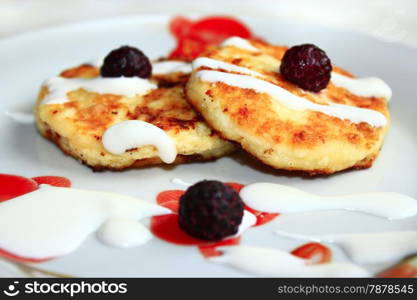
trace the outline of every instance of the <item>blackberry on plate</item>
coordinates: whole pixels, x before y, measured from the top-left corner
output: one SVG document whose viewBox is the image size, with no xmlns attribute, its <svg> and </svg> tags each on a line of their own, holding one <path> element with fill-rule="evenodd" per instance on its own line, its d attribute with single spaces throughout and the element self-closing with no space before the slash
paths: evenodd
<svg viewBox="0 0 417 300">
<path fill-rule="evenodd" d="M 192 185 L 180 199 L 179 214 L 178 220 L 180 228 L 192 236 L 203 240 L 214 241 L 236 234 L 239 226 L 242 220 L 244 209 L 244 205 L 238 193 L 232 188 L 218 181 L 209 181 L 205 180 Z"/>
<path fill-rule="evenodd" d="M 102 66 L 100 70 L 101 76 L 106 77 L 133 77 L 150 78 L 152 70 L 152 66 L 147 56 L 143 52 L 136 48 L 128 46 L 123 46 L 110 52 L 105 58 Z"/>
<path fill-rule="evenodd" d="M 285 79 L 293 83 L 306 90 L 314 92 L 318 92 L 326 87 L 330 80 L 332 68 L 331 61 L 323 50 L 312 44 L 304 44 L 292 47 L 285 52 L 280 67 L 280 72 Z"/>
</svg>

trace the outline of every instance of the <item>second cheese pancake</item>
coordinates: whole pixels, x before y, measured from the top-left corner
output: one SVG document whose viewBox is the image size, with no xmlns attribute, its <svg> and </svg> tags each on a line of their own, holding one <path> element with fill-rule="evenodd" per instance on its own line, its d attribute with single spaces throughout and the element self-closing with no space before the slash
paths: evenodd
<svg viewBox="0 0 417 300">
<path fill-rule="evenodd" d="M 357 79 L 347 72 L 334 66 L 330 82 L 327 87 L 318 93 L 308 92 L 285 80 L 279 72 L 281 60 L 288 47 L 276 46 L 256 41 L 233 39 L 216 48 L 211 49 L 193 62 L 194 70 L 186 88 L 187 99 L 204 117 L 207 122 L 225 138 L 239 143 L 241 147 L 266 164 L 279 169 L 304 171 L 313 174 L 329 174 L 348 168 L 369 168 L 378 154 L 389 125 L 389 114 L 387 103 L 390 93 L 389 87 L 381 80 L 375 78 Z"/>
</svg>

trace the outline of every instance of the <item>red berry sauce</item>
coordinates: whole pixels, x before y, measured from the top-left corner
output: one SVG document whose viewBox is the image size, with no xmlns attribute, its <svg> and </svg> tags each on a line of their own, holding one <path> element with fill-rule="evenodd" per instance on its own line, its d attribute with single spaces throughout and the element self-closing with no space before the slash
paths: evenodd
<svg viewBox="0 0 417 300">
<path fill-rule="evenodd" d="M 332 255 L 331 250 L 327 247 L 319 243 L 315 242 L 311 242 L 301 246 L 293 250 L 291 253 L 292 254 L 299 257 L 306 259 L 308 259 L 310 264 L 313 264 L 326 263 L 331 261 Z"/>
<path fill-rule="evenodd" d="M 169 58 L 182 60 L 191 61 L 211 46 L 217 45 L 229 37 L 236 36 L 247 39 L 251 38 L 255 38 L 248 27 L 238 20 L 230 17 L 222 16 L 213 16 L 200 19 L 201 20 L 192 21 L 180 16 L 172 19 L 169 26 L 170 30 L 177 42 L 176 48 L 170 53 Z"/>
</svg>

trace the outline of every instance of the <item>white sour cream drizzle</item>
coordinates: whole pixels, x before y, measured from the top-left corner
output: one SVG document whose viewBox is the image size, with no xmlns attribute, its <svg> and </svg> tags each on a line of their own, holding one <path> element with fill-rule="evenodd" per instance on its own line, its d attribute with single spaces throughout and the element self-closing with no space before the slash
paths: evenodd
<svg viewBox="0 0 417 300">
<path fill-rule="evenodd" d="M 152 65 L 152 74 L 167 74 L 179 72 L 184 73 L 190 73 L 192 70 L 191 64 L 186 62 L 181 61 L 167 60 L 168 61 L 153 62 Z"/>
<path fill-rule="evenodd" d="M 133 219 L 113 219 L 108 221 L 102 225 L 97 233 L 100 240 L 104 243 L 110 246 L 117 247 L 129 248 L 133 247 L 140 246 L 148 242 L 152 238 L 152 234 L 145 226 Z"/>
<path fill-rule="evenodd" d="M 270 183 L 254 183 L 246 186 L 240 191 L 240 195 L 243 201 L 250 207 L 256 210 L 271 213 L 292 213 L 331 210 L 348 210 L 361 212 L 389 219 L 400 219 L 410 217 L 417 214 L 417 200 L 406 195 L 395 193 L 385 193 L 381 192 L 375 193 L 361 193 L 348 195 L 328 196 L 320 196 L 304 192 L 295 188 L 283 185 Z"/>
<path fill-rule="evenodd" d="M 174 162 L 177 155 L 177 149 L 174 140 L 163 130 L 153 124 L 138 120 L 126 120 L 107 128 L 102 137 L 102 142 L 105 149 L 111 153 L 117 155 L 121 155 L 127 150 L 146 145 L 152 145 L 156 147 L 160 157 L 163 162 L 168 163 Z"/>
<path fill-rule="evenodd" d="M 67 93 L 80 89 L 84 89 L 88 91 L 103 94 L 107 94 L 122 95 L 130 97 L 137 95 L 142 95 L 146 94 L 150 91 L 157 88 L 157 85 L 148 80 L 137 77 L 122 77 L 108 78 L 98 77 L 89 79 L 77 78 L 73 78 L 53 77 L 45 82 L 44 84 L 48 89 L 49 92 L 42 101 L 42 104 L 61 104 L 69 101 L 68 100 Z"/>
<path fill-rule="evenodd" d="M 258 72 L 249 69 L 244 67 L 242 67 L 232 64 L 217 60 L 205 57 L 201 57 L 196 59 L 192 62 L 192 66 L 194 70 L 195 70 L 201 67 L 207 67 L 213 69 L 221 69 L 226 71 L 233 72 L 241 73 L 247 75 L 255 76 L 263 78 L 265 77 L 264 75 Z"/>
<path fill-rule="evenodd" d="M 312 241 L 333 243 L 341 247 L 344 251 L 354 262 L 362 264 L 374 264 L 394 261 L 402 259 L 409 255 L 417 253 L 417 231 L 405 231 L 383 232 L 368 233 L 346 234 L 318 235 L 307 235 L 295 234 L 282 231 L 275 231 L 280 236 L 301 240 L 308 240 Z"/>
<path fill-rule="evenodd" d="M 233 46 L 237 48 L 244 49 L 253 52 L 260 52 L 260 50 L 252 45 L 249 41 L 243 38 L 235 36 L 236 37 L 231 37 L 225 40 L 221 45 L 222 46 Z"/>
<path fill-rule="evenodd" d="M 181 178 L 173 177 L 175 178 L 171 178 L 170 182 L 177 185 L 187 187 L 187 188 L 193 185 L 194 184 L 183 180 Z"/>
<path fill-rule="evenodd" d="M 347 90 L 351 93 L 355 95 L 366 97 L 382 97 L 389 101 L 392 96 L 392 91 L 390 87 L 382 80 L 378 78 L 374 77 L 364 78 L 352 78 L 343 75 L 336 72 L 331 72 L 331 80 L 334 85 L 345 88 Z M 248 50 L 253 51 L 260 51 L 259 49 L 250 44 L 247 40 L 237 37 L 232 37 L 223 42 L 220 46 L 234 46 L 239 48 Z M 279 70 L 279 66 L 277 66 L 277 71 Z"/>
<path fill-rule="evenodd" d="M 342 87 L 349 91 L 352 94 L 365 97 L 382 97 L 389 101 L 392 96 L 392 91 L 390 87 L 382 80 L 378 78 L 374 77 L 362 78 L 353 78 L 345 76 L 335 72 L 331 72 L 331 82 L 338 87 Z"/>
<path fill-rule="evenodd" d="M 5 114 L 13 120 L 19 123 L 24 124 L 31 124 L 35 122 L 35 118 L 33 114 L 34 113 L 15 112 L 10 111 L 6 111 Z"/>
<path fill-rule="evenodd" d="M 374 110 L 356 107 L 348 105 L 336 104 L 323 105 L 312 102 L 302 97 L 297 96 L 289 91 L 267 81 L 245 75 L 234 74 L 209 70 L 201 70 L 195 74 L 203 81 L 215 83 L 218 82 L 222 82 L 228 85 L 246 89 L 252 89 L 260 93 L 266 93 L 272 96 L 275 100 L 280 102 L 284 105 L 297 110 L 314 110 L 343 120 L 347 119 L 354 123 L 366 122 L 375 127 L 385 126 L 387 123 L 385 116 L 381 113 Z"/>
<path fill-rule="evenodd" d="M 313 265 L 309 265 L 309 260 L 302 259 L 282 250 L 259 247 L 240 245 L 241 246 L 221 247 L 216 248 L 224 253 L 223 255 L 208 259 L 213 262 L 229 265 L 242 271 L 263 276 L 282 277 L 369 277 L 370 275 L 367 271 L 357 266 L 350 263 L 329 263 Z"/>
<path fill-rule="evenodd" d="M 72 252 L 84 241 L 86 237 L 100 228 L 99 237 L 105 242 L 114 246 L 125 247 L 140 245 L 149 240 L 150 232 L 137 221 L 143 218 L 156 215 L 162 215 L 170 213 L 168 209 L 133 197 L 119 194 L 40 185 L 40 189 L 4 202 L 0 203 L 0 226 L 4 229 L 0 231 L 0 248 L 19 256 L 33 258 L 43 258 L 60 256 Z"/>
</svg>

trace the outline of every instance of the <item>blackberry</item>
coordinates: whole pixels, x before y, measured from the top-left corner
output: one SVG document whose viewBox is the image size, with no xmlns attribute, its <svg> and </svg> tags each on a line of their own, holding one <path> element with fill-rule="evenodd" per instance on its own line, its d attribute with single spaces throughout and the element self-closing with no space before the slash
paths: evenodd
<svg viewBox="0 0 417 300">
<path fill-rule="evenodd" d="M 218 181 L 209 181 L 205 180 L 195 184 L 187 189 L 186 193 L 180 198 L 179 215 L 179 227 L 192 236 L 203 240 L 214 241 L 236 234 L 239 226 L 242 220 L 244 209 L 244 205 L 238 193 L 232 188 Z"/>
<path fill-rule="evenodd" d="M 123 46 L 119 48 L 112 51 L 105 57 L 104 62 L 100 70 L 101 76 L 106 77 L 133 77 L 135 76 L 143 78 L 150 78 L 152 70 L 152 66 L 147 56 L 143 52 L 136 48 L 128 46 Z"/>
<path fill-rule="evenodd" d="M 280 72 L 285 79 L 293 83 L 306 90 L 314 92 L 318 92 L 326 87 L 330 80 L 332 68 L 331 61 L 323 50 L 312 44 L 304 44 L 292 47 L 286 51 L 282 60 L 280 67 Z"/>
</svg>

